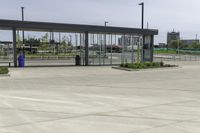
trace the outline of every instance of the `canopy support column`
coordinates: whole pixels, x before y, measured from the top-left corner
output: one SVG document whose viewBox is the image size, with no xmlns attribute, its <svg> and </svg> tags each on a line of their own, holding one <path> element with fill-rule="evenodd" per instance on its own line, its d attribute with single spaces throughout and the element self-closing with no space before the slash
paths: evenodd
<svg viewBox="0 0 200 133">
<path fill-rule="evenodd" d="M 17 67 L 17 48 L 16 35 L 16 28 L 14 28 L 12 29 L 13 35 L 13 55 L 14 63 L 14 67 Z"/>
<path fill-rule="evenodd" d="M 154 60 L 154 35 L 151 35 L 151 43 L 150 47 L 151 55 L 151 62 L 155 61 Z"/>
<path fill-rule="evenodd" d="M 88 66 L 89 64 L 89 34 L 87 30 L 85 33 L 85 66 Z"/>
</svg>

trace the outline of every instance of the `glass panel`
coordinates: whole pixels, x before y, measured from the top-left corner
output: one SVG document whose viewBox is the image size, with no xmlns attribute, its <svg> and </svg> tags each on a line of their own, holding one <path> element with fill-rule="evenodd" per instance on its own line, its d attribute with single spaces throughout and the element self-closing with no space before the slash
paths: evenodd
<svg viewBox="0 0 200 133">
<path fill-rule="evenodd" d="M 144 56 L 144 61 L 151 61 L 151 36 L 145 36 L 145 38 L 143 48 L 144 54 L 143 52 Z"/>
<path fill-rule="evenodd" d="M 0 43 L 0 66 L 8 66 L 9 61 L 10 62 L 13 62 L 13 44 L 12 39 L 11 37 L 12 33 L 11 31 L 1 30 Z"/>
</svg>

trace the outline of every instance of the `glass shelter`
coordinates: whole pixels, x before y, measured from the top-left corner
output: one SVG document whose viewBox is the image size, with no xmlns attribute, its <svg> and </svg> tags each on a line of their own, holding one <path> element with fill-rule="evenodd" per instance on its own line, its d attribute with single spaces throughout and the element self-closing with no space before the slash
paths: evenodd
<svg viewBox="0 0 200 133">
<path fill-rule="evenodd" d="M 18 66 L 17 58 L 20 52 L 24 52 L 26 59 L 26 64 L 31 66 L 32 65 L 52 64 L 59 65 L 59 64 L 66 65 L 75 65 L 75 57 L 79 55 L 81 64 L 85 66 L 92 65 L 115 65 L 128 62 L 135 62 L 139 60 L 153 62 L 153 53 L 154 35 L 158 35 L 158 30 L 150 29 L 129 28 L 123 27 L 109 27 L 90 25 L 67 24 L 61 23 L 39 22 L 22 21 L 12 20 L 0 20 L 0 30 L 7 30 L 11 31 L 12 35 L 12 41 L 9 45 L 9 51 L 11 47 L 14 55 L 10 58 L 13 62 L 13 66 L 16 67 Z M 43 37 L 37 38 L 31 38 L 26 35 L 24 41 L 20 40 L 20 34 L 22 30 L 27 34 L 39 34 Z"/>
</svg>

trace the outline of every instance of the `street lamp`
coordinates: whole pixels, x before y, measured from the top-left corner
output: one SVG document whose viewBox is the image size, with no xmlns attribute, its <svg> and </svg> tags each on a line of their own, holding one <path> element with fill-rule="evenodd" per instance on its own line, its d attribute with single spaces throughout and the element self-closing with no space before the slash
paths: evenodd
<svg viewBox="0 0 200 133">
<path fill-rule="evenodd" d="M 142 16 L 141 29 L 144 29 L 144 2 L 138 4 L 141 6 L 142 6 Z M 142 59 L 141 57 L 141 61 L 143 61 L 144 55 L 144 51 L 143 46 L 145 42 L 144 38 L 145 38 L 144 34 L 142 37 L 143 38 L 142 41 L 142 46 L 141 50 L 142 48 L 141 53 L 142 51 L 141 55 Z M 139 51 L 140 51 L 138 46 L 138 54 L 139 56 Z"/>
<path fill-rule="evenodd" d="M 105 52 L 104 50 L 103 64 L 105 64 L 105 58 L 107 53 L 107 49 L 106 42 L 107 44 L 106 32 L 104 35 L 104 46 L 105 44 L 104 48 Z M 106 28 L 108 23 L 110 22 L 106 21 L 105 22 L 105 28 Z"/>
<path fill-rule="evenodd" d="M 105 27 L 107 27 L 107 24 L 110 22 L 106 21 L 105 21 Z"/>
<path fill-rule="evenodd" d="M 138 4 L 142 6 L 142 22 L 141 26 L 143 30 L 144 27 L 144 2 Z"/>
<path fill-rule="evenodd" d="M 22 21 L 24 21 L 24 7 L 21 7 L 22 15 Z M 22 31 L 23 33 L 23 45 L 24 43 L 24 31 Z"/>
<path fill-rule="evenodd" d="M 24 21 L 24 8 L 26 7 L 21 7 L 22 15 L 22 21 Z"/>
<path fill-rule="evenodd" d="M 22 29 L 22 36 L 23 48 L 23 55 L 24 53 L 24 31 Z M 24 20 L 24 7 L 21 7 L 22 17 L 22 23 Z"/>
</svg>

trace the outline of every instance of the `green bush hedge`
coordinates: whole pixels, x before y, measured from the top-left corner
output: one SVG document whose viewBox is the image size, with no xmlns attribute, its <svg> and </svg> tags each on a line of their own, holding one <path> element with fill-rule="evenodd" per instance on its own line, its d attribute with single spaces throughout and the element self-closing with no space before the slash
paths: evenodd
<svg viewBox="0 0 200 133">
<path fill-rule="evenodd" d="M 169 67 L 175 67 L 175 65 L 171 65 L 167 64 L 166 65 L 162 62 L 145 62 L 143 63 L 123 63 L 119 66 L 121 67 L 128 68 L 137 69 L 141 69 L 154 68 Z"/>
<path fill-rule="evenodd" d="M 0 67 L 0 74 L 8 74 L 9 71 L 7 67 Z"/>
</svg>

